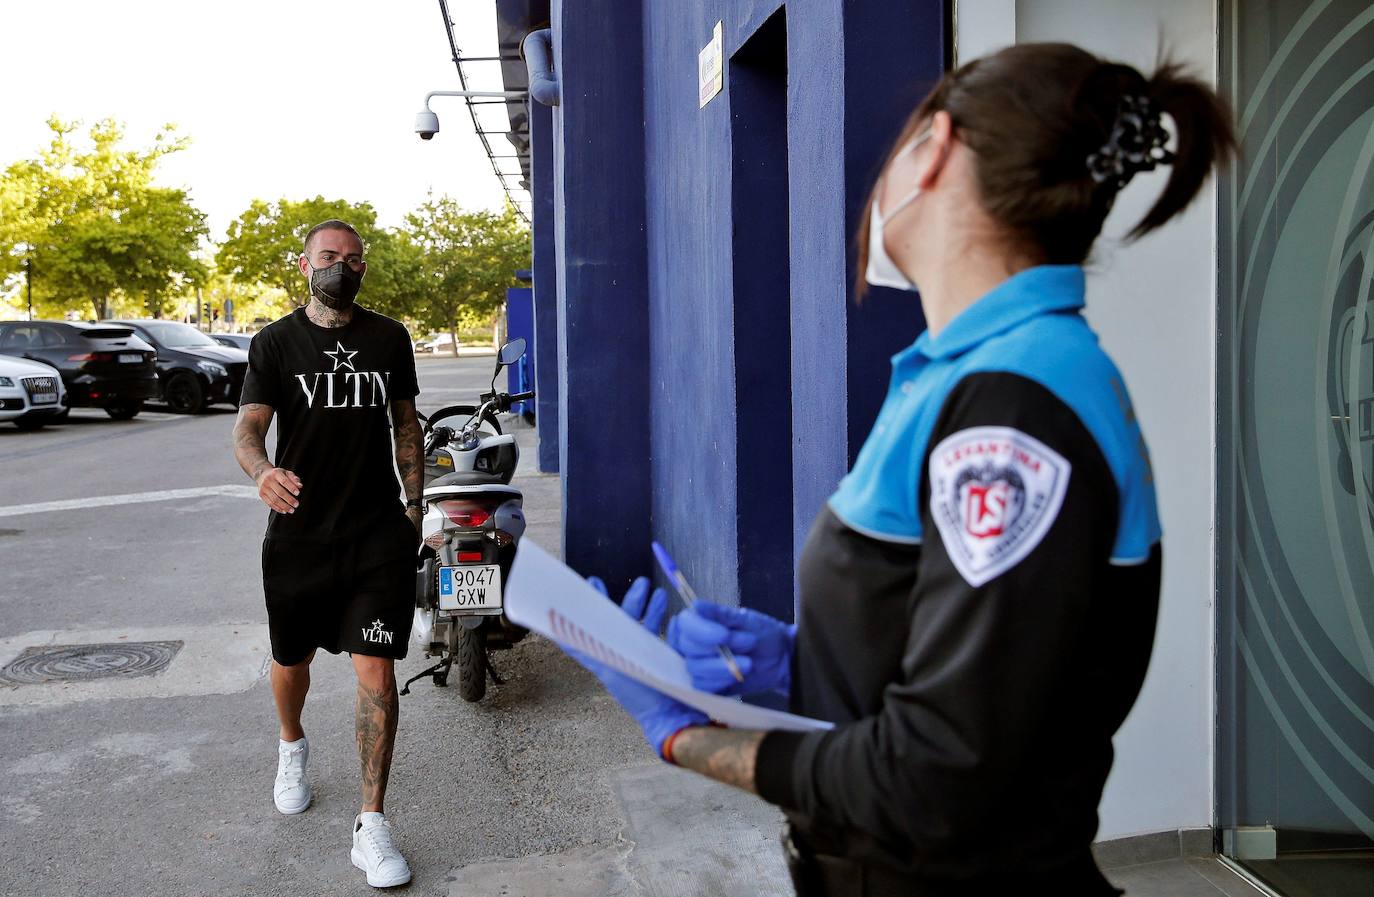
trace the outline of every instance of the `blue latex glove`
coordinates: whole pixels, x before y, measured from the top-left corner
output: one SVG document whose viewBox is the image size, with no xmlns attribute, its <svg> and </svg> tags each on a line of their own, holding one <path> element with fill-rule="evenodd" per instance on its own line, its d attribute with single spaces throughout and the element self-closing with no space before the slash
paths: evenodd
<svg viewBox="0 0 1374 897">
<path fill-rule="evenodd" d="M 669 645 L 684 656 L 695 688 L 720 694 L 754 694 L 771 691 L 787 694 L 790 688 L 790 662 L 797 628 L 752 609 L 725 606 L 701 599 L 674 617 L 669 624 L 667 638 Z M 730 649 L 744 677 L 743 684 L 735 679 L 718 650 L 722 645 Z"/>
<path fill-rule="evenodd" d="M 647 741 L 662 758 L 664 742 L 673 734 L 686 727 L 706 724 L 710 721 L 704 714 L 665 695 L 576 650 L 564 645 L 563 650 L 596 676 L 606 689 L 639 724 Z M 622 609 L 657 637 L 660 633 L 668 605 L 667 594 L 660 588 L 650 596 L 648 579 L 640 576 L 629 588 L 621 605 Z M 587 582 L 609 598 L 605 584 L 598 577 L 589 577 Z"/>
</svg>

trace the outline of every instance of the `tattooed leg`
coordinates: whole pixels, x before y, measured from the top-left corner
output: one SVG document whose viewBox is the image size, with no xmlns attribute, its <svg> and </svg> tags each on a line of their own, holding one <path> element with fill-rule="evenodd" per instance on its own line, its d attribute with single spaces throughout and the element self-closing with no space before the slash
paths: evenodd
<svg viewBox="0 0 1374 897">
<path fill-rule="evenodd" d="M 766 733 L 762 731 L 734 730 L 709 727 L 692 727 L 681 732 L 672 743 L 672 756 L 677 765 L 697 772 L 716 780 L 756 794 L 755 772 L 758 749 Z"/>
<path fill-rule="evenodd" d="M 399 711 L 393 659 L 353 655 L 353 661 L 358 678 L 356 713 L 356 733 L 362 777 L 362 812 L 382 812 L 392 758 Z"/>
</svg>

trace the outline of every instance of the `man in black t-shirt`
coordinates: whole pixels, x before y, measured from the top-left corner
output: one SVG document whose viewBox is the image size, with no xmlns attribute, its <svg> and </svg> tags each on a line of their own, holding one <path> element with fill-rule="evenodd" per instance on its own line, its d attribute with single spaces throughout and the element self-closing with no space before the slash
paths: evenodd
<svg viewBox="0 0 1374 897">
<path fill-rule="evenodd" d="M 283 815 L 304 812 L 312 798 L 306 770 L 308 747 L 300 717 L 310 682 L 310 664 L 317 648 L 350 653 L 358 681 L 356 729 L 362 772 L 362 807 L 354 821 L 351 860 L 376 888 L 409 882 L 410 868 L 393 843 L 383 807 L 398 717 L 394 661 L 405 656 L 413 606 L 415 559 L 421 515 L 422 437 L 414 402 L 418 389 L 412 345 L 404 325 L 353 303 L 366 270 L 363 241 L 344 221 L 328 220 L 309 231 L 298 264 L 310 287 L 309 304 L 266 327 L 253 339 L 234 436 L 235 457 L 258 486 L 260 497 L 271 509 L 261 560 L 272 648 L 271 682 L 280 723 L 279 767 L 274 787 L 274 804 Z M 264 440 L 274 415 L 278 423 L 275 461 L 268 459 Z"/>
</svg>

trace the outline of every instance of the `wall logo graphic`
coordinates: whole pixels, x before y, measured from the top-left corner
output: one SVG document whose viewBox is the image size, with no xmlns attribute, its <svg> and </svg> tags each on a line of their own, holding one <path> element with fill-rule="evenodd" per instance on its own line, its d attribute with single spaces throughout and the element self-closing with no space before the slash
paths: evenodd
<svg viewBox="0 0 1374 897">
<path fill-rule="evenodd" d="M 1243 149 L 1223 184 L 1221 240 L 1223 328 L 1229 348 L 1218 411 L 1230 449 L 1219 473 L 1219 654 L 1220 769 L 1233 785 L 1218 796 L 1220 826 L 1269 825 L 1329 835 L 1374 837 L 1374 783 L 1367 762 L 1374 694 L 1374 377 L 1374 69 L 1368 49 L 1374 39 L 1374 12 L 1367 0 L 1271 1 L 1250 5 L 1229 0 L 1222 75 L 1239 122 Z"/>
<path fill-rule="evenodd" d="M 980 427 L 963 430 L 946 438 L 930 452 L 929 473 L 931 512 L 948 555 L 966 581 L 975 587 L 986 583 L 1019 563 L 1038 545 L 1055 520 L 1067 490 L 1071 466 L 1068 461 L 1041 442 L 1017 430 L 1003 427 Z"/>
<path fill-rule="evenodd" d="M 1367 511 L 1374 511 L 1374 317 L 1369 306 L 1374 276 L 1364 254 L 1374 242 L 1374 210 L 1363 216 L 1346 239 L 1336 282 L 1328 349 L 1327 396 L 1338 455 L 1335 470 L 1337 480 L 1344 491 L 1365 503 Z"/>
</svg>

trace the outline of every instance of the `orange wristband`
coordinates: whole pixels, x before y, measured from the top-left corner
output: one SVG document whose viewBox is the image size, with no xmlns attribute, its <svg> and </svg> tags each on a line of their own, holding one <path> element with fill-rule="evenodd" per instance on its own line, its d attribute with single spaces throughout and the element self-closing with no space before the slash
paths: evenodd
<svg viewBox="0 0 1374 897">
<path fill-rule="evenodd" d="M 684 731 L 692 726 L 685 726 L 673 732 L 664 742 L 662 749 L 662 756 L 665 761 L 673 765 L 677 764 L 672 755 L 672 747 L 677 737 Z"/>
<path fill-rule="evenodd" d="M 662 756 L 665 761 L 673 765 L 678 765 L 672 754 L 672 747 L 677 737 L 683 732 L 690 728 L 704 727 L 723 728 L 728 728 L 722 724 L 713 720 L 705 723 L 688 725 L 681 728 L 670 735 L 664 742 L 662 750 Z"/>
</svg>

